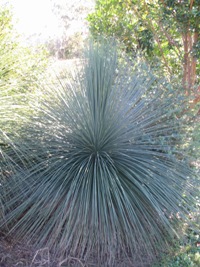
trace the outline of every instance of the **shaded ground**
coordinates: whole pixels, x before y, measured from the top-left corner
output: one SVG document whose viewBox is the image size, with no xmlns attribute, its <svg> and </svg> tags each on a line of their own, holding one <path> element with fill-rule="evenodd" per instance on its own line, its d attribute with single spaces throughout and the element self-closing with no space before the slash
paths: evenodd
<svg viewBox="0 0 200 267">
<path fill-rule="evenodd" d="M 17 241 L 13 238 L 6 236 L 4 233 L 0 232 L 0 267 L 97 267 L 97 264 L 95 262 L 95 258 L 91 260 L 91 264 L 85 264 L 80 260 L 76 258 L 69 257 L 65 259 L 57 259 L 53 258 L 48 249 L 49 248 L 44 248 L 39 250 L 35 249 L 32 245 L 27 245 L 26 241 L 22 242 Z M 152 265 L 146 257 L 146 262 L 141 263 L 137 259 L 133 265 L 128 258 L 124 258 L 119 260 L 116 260 L 115 267 L 151 267 Z M 105 265 L 100 267 L 106 267 Z"/>
<path fill-rule="evenodd" d="M 65 267 L 62 265 L 60 265 L 58 260 L 56 261 L 50 254 L 48 248 L 45 248 L 38 250 L 33 246 L 27 244 L 26 240 L 22 241 L 19 241 L 9 236 L 6 236 L 4 233 L 0 232 L 0 267 Z"/>
<path fill-rule="evenodd" d="M 14 241 L 12 238 L 8 237 L 2 233 L 0 233 L 0 267 L 12 267 L 16 266 L 20 267 L 29 266 L 31 265 L 30 259 L 32 259 L 34 255 L 34 252 L 32 248 L 19 243 L 19 242 Z"/>
</svg>

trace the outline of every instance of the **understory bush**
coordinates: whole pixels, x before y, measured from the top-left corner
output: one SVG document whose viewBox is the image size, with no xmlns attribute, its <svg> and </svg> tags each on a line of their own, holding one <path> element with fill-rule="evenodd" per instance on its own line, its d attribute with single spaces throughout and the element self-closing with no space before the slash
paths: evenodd
<svg viewBox="0 0 200 267">
<path fill-rule="evenodd" d="M 64 84 L 60 80 L 60 86 L 56 82 L 56 87 L 48 85 L 42 88 L 41 100 L 35 107 L 35 114 L 27 119 L 17 134 L 13 135 L 13 147 L 18 156 L 17 169 L 1 186 L 2 200 L 4 207 L 4 219 L 1 224 L 2 227 L 8 226 L 10 233 L 20 237 L 26 236 L 40 247 L 45 246 L 59 255 L 66 255 L 90 263 L 95 259 L 94 266 L 117 266 L 116 261 L 123 258 L 130 258 L 132 262 L 140 261 L 144 263 L 148 259 L 167 249 L 192 208 L 194 190 L 192 183 L 195 175 L 190 167 L 185 144 L 189 141 L 186 130 L 190 121 L 183 114 L 185 99 L 168 85 L 167 89 L 150 71 L 144 75 L 141 69 L 136 69 L 134 75 L 127 65 L 123 69 L 118 63 L 115 45 L 103 44 L 91 44 L 83 64 L 82 70 L 77 71 L 76 75 Z M 12 153 L 11 147 L 7 147 L 6 154 Z"/>
</svg>

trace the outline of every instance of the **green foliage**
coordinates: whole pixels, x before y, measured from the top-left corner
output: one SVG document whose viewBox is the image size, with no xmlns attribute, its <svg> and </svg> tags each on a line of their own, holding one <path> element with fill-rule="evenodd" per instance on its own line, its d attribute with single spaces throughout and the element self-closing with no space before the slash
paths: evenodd
<svg viewBox="0 0 200 267">
<path fill-rule="evenodd" d="M 192 251 L 184 252 L 184 251 L 182 252 L 178 255 L 171 259 L 167 259 L 160 263 L 160 264 L 154 266 L 156 267 L 160 266 L 160 267 L 164 266 L 169 267 L 178 267 L 182 266 L 187 267 L 198 267 L 200 263 L 200 254 L 197 248 L 195 253 L 192 249 Z"/>
<path fill-rule="evenodd" d="M 191 35 L 195 33 L 199 36 L 200 30 L 199 26 L 200 12 L 200 5 L 199 1 L 193 1 L 192 8 L 190 8 L 190 1 L 148 1 L 144 0 L 140 1 L 135 0 L 133 1 L 127 0 L 123 1 L 113 0 L 97 0 L 96 5 L 95 12 L 91 13 L 88 17 L 89 24 L 92 35 L 95 39 L 100 35 L 109 37 L 111 36 L 116 38 L 125 45 L 127 52 L 135 53 L 136 51 L 141 50 L 145 57 L 158 71 L 160 70 L 169 77 L 182 77 L 183 75 L 184 53 L 183 34 L 187 32 Z M 198 37 L 189 53 L 195 57 L 197 61 L 197 84 L 199 81 L 200 68 L 199 61 L 199 43 Z"/>
<path fill-rule="evenodd" d="M 195 1 L 179 1 L 173 0 L 174 1 L 164 0 L 163 3 L 164 3 L 161 7 L 163 14 L 162 20 L 164 20 L 168 25 L 169 26 L 171 22 L 175 23 L 176 21 L 176 26 L 178 27 L 180 31 L 184 32 L 187 31 L 187 28 L 190 27 L 190 30 L 193 31 L 199 32 L 200 28 L 199 23 L 200 11 L 199 6 L 200 8 L 200 2 L 199 0 Z"/>
<path fill-rule="evenodd" d="M 176 246 L 173 251 L 167 255 L 164 256 L 160 262 L 152 266 L 155 267 L 160 267 L 164 266 L 169 267 L 178 267 L 182 266 L 187 267 L 198 267 L 200 264 L 200 236 L 199 225 L 198 223 L 197 228 L 199 230 L 195 230 L 188 228 L 187 229 L 185 233 L 185 239 Z M 199 218 L 200 214 L 197 215 Z"/>
<path fill-rule="evenodd" d="M 20 93 L 27 92 L 33 90 L 35 86 L 39 76 L 44 70 L 46 66 L 47 62 L 46 58 L 47 54 L 46 54 L 45 50 L 39 48 L 29 48 L 20 44 L 19 37 L 16 33 L 13 24 L 12 19 L 12 15 L 8 8 L 1 6 L 0 9 L 0 96 L 2 96 L 3 92 L 6 92 L 6 95 L 10 95 L 14 93 Z"/>
<path fill-rule="evenodd" d="M 19 126 L 21 120 L 19 110 L 25 109 L 25 104 L 28 104 L 29 93 L 33 93 L 37 86 L 38 79 L 45 70 L 47 63 L 47 55 L 44 49 L 39 47 L 35 48 L 31 48 L 23 45 L 20 42 L 20 36 L 18 36 L 14 28 L 12 18 L 12 13 L 7 7 L 1 6 L 0 9 L 0 130 L 4 131 L 4 135 L 13 131 L 12 126 L 17 132 L 17 125 L 12 125 L 16 120 Z M 3 134 L 0 134 L 0 143 L 2 143 Z"/>
<path fill-rule="evenodd" d="M 59 253 L 65 253 L 69 256 L 83 259 L 90 263 L 91 258 L 95 258 L 95 265 L 115 265 L 115 259 L 124 256 L 133 257 L 142 253 L 143 261 L 147 255 L 153 256 L 159 248 L 166 249 L 178 226 L 190 208 L 190 199 L 186 196 L 193 193 L 192 182 L 193 173 L 180 147 L 185 140 L 185 130 L 188 123 L 182 121 L 181 116 L 183 105 L 182 98 L 171 89 L 165 90 L 165 85 L 150 72 L 145 73 L 140 69 L 133 75 L 128 66 L 124 69 L 120 67 L 114 45 L 103 44 L 91 45 L 84 63 L 83 72 L 77 72 L 74 81 L 69 80 L 64 86 L 60 80 L 60 87 L 42 88 L 44 95 L 40 104 L 35 107 L 36 113 L 29 122 L 24 124 L 14 141 L 14 147 L 19 157 L 18 164 L 22 168 L 15 175 L 11 175 L 1 187 L 2 195 L 5 208 L 5 219 L 10 231 L 20 237 L 26 235 L 38 244 L 47 246 Z M 12 153 L 9 148 L 6 153 Z"/>
<path fill-rule="evenodd" d="M 137 45 L 135 38 L 134 32 L 136 32 L 137 28 L 138 18 L 134 17 L 129 5 L 128 6 L 127 1 L 123 1 L 109 0 L 107 1 L 103 0 L 101 1 L 97 1 L 96 6 L 95 12 L 89 15 L 88 19 L 90 23 L 90 30 L 92 34 L 95 38 L 101 35 L 105 35 L 111 37 L 115 36 L 121 40 L 126 46 L 128 51 L 135 49 Z"/>
</svg>

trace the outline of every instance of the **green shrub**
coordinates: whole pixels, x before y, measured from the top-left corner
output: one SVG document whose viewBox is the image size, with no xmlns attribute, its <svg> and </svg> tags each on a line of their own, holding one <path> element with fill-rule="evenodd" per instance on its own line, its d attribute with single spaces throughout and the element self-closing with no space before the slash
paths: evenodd
<svg viewBox="0 0 200 267">
<path fill-rule="evenodd" d="M 46 66 L 47 62 L 47 55 L 44 49 L 39 47 L 32 47 L 25 46 L 20 43 L 20 37 L 17 33 L 13 25 L 12 14 L 8 8 L 1 6 L 0 9 L 0 73 L 0 96 L 2 96 L 2 88 L 7 88 L 6 96 L 15 93 L 30 92 L 35 86 L 39 76 L 44 70 Z"/>
<path fill-rule="evenodd" d="M 38 114 L 31 118 L 30 123 L 25 123 L 15 140 L 15 151 L 19 151 L 20 156 L 19 165 L 23 168 L 16 175 L 12 175 L 2 187 L 2 192 L 5 208 L 5 218 L 10 231 L 20 237 L 26 235 L 38 245 L 46 246 L 58 253 L 82 259 L 88 262 L 95 258 L 95 266 L 116 266 L 116 261 L 124 256 L 133 258 L 141 256 L 141 261 L 145 261 L 147 256 L 154 257 L 156 251 L 167 249 L 178 226 L 184 219 L 187 214 L 191 204 L 190 199 L 193 189 L 191 184 L 193 175 L 186 158 L 180 148 L 185 140 L 185 130 L 187 126 L 187 121 L 182 119 L 181 115 L 184 108 L 184 102 L 180 96 L 176 95 L 175 90 L 166 89 L 162 82 L 156 79 L 151 72 L 144 76 L 141 68 L 130 76 L 128 67 L 121 69 L 114 46 L 106 44 L 91 45 L 84 63 L 83 71 L 76 74 L 75 79 L 63 85 L 49 88 L 42 88 L 44 95 L 42 101 L 36 108 Z"/>
<path fill-rule="evenodd" d="M 8 7 L 1 5 L 0 10 L 0 129 L 7 132 L 12 131 L 12 122 L 21 120 L 18 112 L 22 105 L 28 104 L 29 94 L 34 92 L 37 87 L 37 83 L 39 78 L 46 68 L 47 64 L 47 52 L 41 47 L 30 47 L 23 45 L 20 41 L 20 37 L 14 28 L 12 14 Z M 0 141 L 1 143 L 1 136 Z"/>
</svg>

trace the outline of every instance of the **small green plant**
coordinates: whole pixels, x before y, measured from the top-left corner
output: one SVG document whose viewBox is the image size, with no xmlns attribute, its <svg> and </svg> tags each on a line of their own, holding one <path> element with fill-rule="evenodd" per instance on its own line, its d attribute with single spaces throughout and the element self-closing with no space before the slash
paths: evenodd
<svg viewBox="0 0 200 267">
<path fill-rule="evenodd" d="M 194 213 L 190 213 L 188 223 L 183 224 L 183 228 L 182 235 L 179 241 L 177 240 L 168 253 L 163 253 L 163 255 L 159 261 L 151 267 L 160 267 L 164 266 L 169 267 L 174 267 L 178 266 L 189 267 L 191 266 L 196 267 L 200 266 L 200 231 L 199 227 L 200 223 L 200 211 L 199 207 L 200 207 L 199 197 L 197 195 L 195 204 L 196 210 Z M 199 186 L 199 181 L 197 180 L 196 186 Z"/>
<path fill-rule="evenodd" d="M 127 65 L 125 69 L 121 67 L 117 59 L 115 45 L 97 43 L 91 44 L 84 62 L 82 71 L 77 72 L 74 80 L 70 79 L 67 83 L 43 88 L 43 96 L 41 102 L 35 107 L 36 113 L 29 121 L 25 123 L 18 134 L 14 139 L 14 146 L 20 157 L 19 161 L 20 171 L 10 177 L 2 187 L 2 192 L 5 208 L 5 219 L 10 231 L 20 237 L 26 235 L 38 245 L 44 245 L 58 253 L 90 262 L 91 258 L 95 258 L 95 266 L 115 266 L 115 261 L 123 256 L 132 258 L 141 256 L 141 261 L 145 260 L 147 256 L 153 257 L 160 248 L 167 249 L 180 222 L 183 221 L 190 207 L 193 192 L 192 181 L 193 173 L 181 148 L 185 138 L 185 131 L 188 121 L 181 117 L 184 101 L 174 90 L 165 87 L 151 72 L 145 73 L 140 69 L 136 70 L 134 76 Z"/>
<path fill-rule="evenodd" d="M 200 264 L 200 249 L 197 245 L 197 243 L 192 244 L 194 245 L 182 245 L 175 249 L 175 252 L 165 255 L 161 261 L 153 266 L 154 267 L 160 267 L 164 266 L 167 267 L 181 267 L 179 266 L 188 267 L 198 267 Z"/>
</svg>

